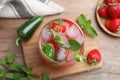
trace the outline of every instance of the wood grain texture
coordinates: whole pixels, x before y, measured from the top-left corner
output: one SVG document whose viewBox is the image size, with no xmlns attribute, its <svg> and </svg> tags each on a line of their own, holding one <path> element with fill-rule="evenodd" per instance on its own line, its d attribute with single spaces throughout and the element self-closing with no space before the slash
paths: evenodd
<svg viewBox="0 0 120 80">
<path fill-rule="evenodd" d="M 107 19 L 100 17 L 98 13 L 98 9 L 101 8 L 102 5 L 105 4 L 104 0 L 100 0 L 97 7 L 96 12 L 96 14 L 97 20 L 101 28 L 107 33 L 111 35 L 116 37 L 120 37 L 120 31 L 119 31 L 115 33 L 110 31 L 105 27 L 105 23 Z"/>
<path fill-rule="evenodd" d="M 26 42 L 23 41 L 22 43 L 23 51 L 25 58 L 25 62 L 27 66 L 32 68 L 33 70 L 33 72 L 40 74 L 45 73 L 43 72 L 47 72 L 48 73 L 50 77 L 55 78 L 56 78 L 72 74 L 79 73 L 85 71 L 87 71 L 98 68 L 102 66 L 102 62 L 101 62 L 97 65 L 96 66 L 92 66 L 88 64 L 85 62 L 78 62 L 77 64 L 77 62 L 72 66 L 69 67 L 65 69 L 57 69 L 49 66 L 42 62 L 41 59 L 39 49 L 38 40 L 41 30 L 45 27 L 46 23 L 45 24 L 41 24 L 30 40 Z M 85 42 L 84 40 L 85 45 L 84 46 L 85 53 L 87 56 L 87 52 L 88 54 L 91 50 L 95 49 L 99 49 L 96 41 L 96 38 L 93 37 L 85 32 L 84 31 L 85 38 Z M 70 20 L 76 21 L 76 19 L 73 20 L 73 19 Z M 48 20 L 47 24 L 49 22 Z"/>
<path fill-rule="evenodd" d="M 109 35 L 103 32 L 103 31 L 99 26 L 97 23 L 97 21 L 95 15 L 96 7 L 99 1 L 99 0 L 64 0 L 53 0 L 60 4 L 65 8 L 65 11 L 61 14 L 56 15 L 52 16 L 49 16 L 45 17 L 45 19 L 44 23 L 48 21 L 52 20 L 59 17 L 63 17 L 70 18 L 74 16 L 78 16 L 80 13 L 84 13 L 89 15 L 91 18 L 93 22 L 93 24 L 99 35 L 97 39 L 98 45 L 100 49 L 101 53 L 102 51 L 103 64 L 102 68 L 92 71 L 88 72 L 78 73 L 76 74 L 63 77 L 61 77 L 53 80 L 56 80 L 91 80 L 120 80 L 120 57 L 119 59 L 120 53 L 120 38 L 116 38 Z M 16 62 L 24 64 L 24 59 L 23 52 L 21 47 L 16 47 L 15 44 L 15 40 L 17 36 L 16 31 L 20 25 L 24 23 L 27 19 L 0 19 L 0 57 L 2 57 L 6 55 L 10 52 L 15 52 L 17 56 Z"/>
</svg>

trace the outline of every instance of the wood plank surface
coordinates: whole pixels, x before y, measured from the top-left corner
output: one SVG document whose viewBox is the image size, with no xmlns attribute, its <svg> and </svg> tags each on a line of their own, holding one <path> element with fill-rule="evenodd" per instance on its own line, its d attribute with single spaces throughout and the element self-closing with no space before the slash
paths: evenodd
<svg viewBox="0 0 120 80">
<path fill-rule="evenodd" d="M 65 8 L 65 11 L 61 14 L 56 15 L 52 16 L 49 16 L 45 17 L 45 19 L 44 23 L 48 21 L 59 17 L 63 17 L 70 18 L 74 16 L 78 16 L 80 13 L 84 13 L 90 15 L 91 19 L 93 20 L 93 24 L 99 35 L 97 39 L 98 43 L 98 45 L 102 53 L 103 63 L 103 64 L 102 68 L 92 71 L 88 72 L 78 73 L 73 75 L 62 77 L 53 80 L 120 80 L 120 57 L 119 59 L 120 53 L 120 38 L 116 38 L 109 35 L 105 33 L 104 32 L 99 26 L 97 23 L 96 19 L 95 14 L 96 7 L 99 1 L 100 0 L 53 0 L 60 4 Z M 15 44 L 15 40 L 17 36 L 16 31 L 20 25 L 24 23 L 27 19 L 0 19 L 0 57 L 2 57 L 6 55 L 10 52 L 15 52 L 17 56 L 16 62 L 24 64 L 24 59 L 23 52 L 21 47 L 16 47 Z"/>
</svg>

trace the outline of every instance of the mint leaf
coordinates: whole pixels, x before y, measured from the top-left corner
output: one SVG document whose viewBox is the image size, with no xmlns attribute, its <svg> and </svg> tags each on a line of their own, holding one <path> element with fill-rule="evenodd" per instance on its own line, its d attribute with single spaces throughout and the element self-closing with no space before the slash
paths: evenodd
<svg viewBox="0 0 120 80">
<path fill-rule="evenodd" d="M 13 77 L 14 79 L 15 80 L 20 80 L 20 79 L 25 77 L 25 75 L 20 73 L 14 73 Z"/>
<path fill-rule="evenodd" d="M 42 76 L 42 80 L 52 80 L 51 77 L 50 79 L 47 73 L 43 73 Z"/>
<path fill-rule="evenodd" d="M 81 25 L 81 28 L 84 29 L 85 29 L 84 25 L 86 20 L 86 18 L 82 13 L 78 18 L 79 25 Z"/>
<path fill-rule="evenodd" d="M 5 76 L 6 72 L 1 69 L 0 70 L 0 78 Z"/>
<path fill-rule="evenodd" d="M 0 59 L 0 65 L 7 67 L 8 66 L 7 63 L 6 58 L 2 58 L 4 59 Z"/>
<path fill-rule="evenodd" d="M 27 67 L 23 65 L 19 65 L 19 68 L 24 72 L 29 75 L 32 71 L 32 68 Z"/>
<path fill-rule="evenodd" d="M 12 73 L 6 73 L 5 76 L 5 78 L 14 79 L 14 74 Z"/>
<path fill-rule="evenodd" d="M 50 44 L 42 44 L 42 50 L 48 58 L 53 59 L 54 58 L 54 54 L 55 52 L 53 46 Z"/>
<path fill-rule="evenodd" d="M 58 31 L 51 29 L 52 32 L 54 36 L 54 40 L 57 44 L 62 45 L 63 45 L 62 39 Z"/>
<path fill-rule="evenodd" d="M 94 36 L 97 36 L 97 32 L 91 27 L 87 27 L 89 28 L 86 28 L 86 31 Z"/>
<path fill-rule="evenodd" d="M 18 72 L 22 72 L 26 74 L 31 74 L 32 70 L 32 69 L 25 66 L 21 64 L 12 64 L 9 69 L 9 70 Z"/>
<path fill-rule="evenodd" d="M 59 44 L 62 45 L 63 45 L 62 40 L 61 42 L 61 37 L 57 35 L 56 37 L 55 35 L 54 41 Z"/>
<path fill-rule="evenodd" d="M 69 40 L 70 47 L 68 48 L 73 51 L 81 50 L 83 47 L 79 44 L 80 43 L 75 40 L 71 40 L 73 39 Z"/>
<path fill-rule="evenodd" d="M 6 58 L 7 63 L 10 64 L 14 62 L 15 60 L 15 54 L 12 53 L 8 54 L 8 56 Z"/>
<path fill-rule="evenodd" d="M 32 69 L 20 64 L 12 64 L 9 69 L 12 71 L 14 71 L 18 72 L 23 73 L 31 77 L 38 78 L 39 78 L 39 75 L 38 75 L 34 73 L 32 73 Z"/>
<path fill-rule="evenodd" d="M 21 68 L 19 67 L 23 65 L 19 64 L 12 64 L 9 68 L 10 71 L 21 72 L 22 72 Z"/>
<path fill-rule="evenodd" d="M 60 33 L 52 29 L 51 30 L 53 33 L 55 42 L 63 47 L 67 48 L 70 47 L 70 46 L 66 37 L 64 36 L 62 36 L 59 34 Z"/>
<path fill-rule="evenodd" d="M 11 53 L 4 58 L 0 59 L 0 65 L 6 66 L 6 67 L 10 64 L 14 62 L 15 58 L 15 54 L 11 54 Z"/>
<path fill-rule="evenodd" d="M 80 26 L 80 27 L 90 34 L 95 37 L 96 36 L 98 36 L 97 32 L 95 30 L 91 25 L 92 24 L 91 20 L 87 20 L 85 16 L 86 15 L 81 14 L 78 18 L 78 22 Z"/>
<path fill-rule="evenodd" d="M 22 78 L 19 80 L 32 80 L 29 78 Z"/>
</svg>

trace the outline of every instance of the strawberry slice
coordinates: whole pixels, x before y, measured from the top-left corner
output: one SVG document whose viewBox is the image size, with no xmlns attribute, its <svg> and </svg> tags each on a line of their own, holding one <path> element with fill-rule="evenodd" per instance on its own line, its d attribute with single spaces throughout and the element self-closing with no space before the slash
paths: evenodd
<svg viewBox="0 0 120 80">
<path fill-rule="evenodd" d="M 59 32 L 65 33 L 64 32 L 66 31 L 66 27 L 58 24 L 57 23 L 53 23 L 51 27 L 53 29 Z"/>
<path fill-rule="evenodd" d="M 68 62 L 70 62 L 74 60 L 75 60 L 74 55 L 74 53 L 69 50 L 66 51 L 66 56 L 65 60 Z"/>
</svg>

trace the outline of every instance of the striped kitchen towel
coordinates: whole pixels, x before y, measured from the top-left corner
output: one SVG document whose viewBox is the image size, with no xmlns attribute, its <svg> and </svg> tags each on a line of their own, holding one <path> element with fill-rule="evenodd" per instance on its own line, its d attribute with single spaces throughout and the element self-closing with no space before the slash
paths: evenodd
<svg viewBox="0 0 120 80">
<path fill-rule="evenodd" d="M 3 18 L 25 18 L 32 17 L 38 15 L 46 16 L 47 15 L 51 15 L 63 12 L 64 8 L 57 4 L 51 0 L 7 0 L 7 2 L 1 5 L 2 7 L 0 10 L 0 17 Z"/>
</svg>

